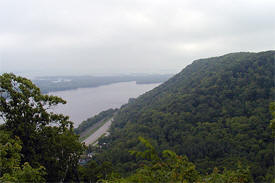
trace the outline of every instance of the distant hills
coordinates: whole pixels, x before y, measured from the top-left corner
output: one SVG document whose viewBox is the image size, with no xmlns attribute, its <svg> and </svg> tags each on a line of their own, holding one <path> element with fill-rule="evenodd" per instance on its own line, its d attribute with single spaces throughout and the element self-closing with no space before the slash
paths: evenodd
<svg viewBox="0 0 275 183">
<path fill-rule="evenodd" d="M 98 155 L 94 157 L 98 161 L 108 160 L 123 174 L 128 174 L 138 167 L 138 160 L 129 154 L 131 149 L 141 150 L 142 146 L 138 140 L 139 135 L 147 139 L 160 151 L 170 149 L 181 155 L 186 155 L 196 166 L 199 171 L 206 174 L 215 167 L 233 169 L 237 167 L 238 162 L 249 166 L 253 177 L 256 182 L 267 182 L 272 179 L 274 171 L 274 145 L 269 124 L 271 117 L 269 110 L 269 104 L 275 100 L 274 75 L 275 50 L 265 52 L 253 53 L 244 52 L 227 54 L 223 56 L 197 60 L 185 68 L 179 73 L 158 87 L 154 89 L 125 105 L 118 111 L 111 128 L 111 134 L 107 137 L 100 139 L 99 144 L 103 146 Z"/>
<path fill-rule="evenodd" d="M 171 77 L 172 77 L 172 74 L 137 74 L 133 75 L 128 75 L 106 76 L 53 76 L 37 77 L 34 79 L 32 79 L 33 83 L 34 83 L 41 89 L 42 93 L 46 93 L 50 92 L 67 90 L 81 88 L 96 87 L 104 85 L 116 83 L 121 82 L 129 82 L 134 81 L 138 84 L 144 84 L 161 83 L 167 80 Z"/>
</svg>

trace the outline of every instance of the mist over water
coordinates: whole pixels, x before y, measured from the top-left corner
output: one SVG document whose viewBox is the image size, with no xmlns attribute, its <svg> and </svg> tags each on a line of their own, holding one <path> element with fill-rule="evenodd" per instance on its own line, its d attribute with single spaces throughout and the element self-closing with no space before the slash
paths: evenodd
<svg viewBox="0 0 275 183">
<path fill-rule="evenodd" d="M 160 83 L 154 84 L 137 84 L 134 82 L 122 82 L 124 83 L 119 83 L 102 86 L 94 88 L 79 88 L 81 89 L 53 92 L 48 94 L 58 96 L 67 101 L 67 104 L 57 106 L 54 110 L 55 113 L 61 113 L 70 117 L 70 120 L 74 122 L 74 127 L 77 127 L 80 123 L 88 118 L 93 116 L 104 110 L 111 108 L 118 108 L 122 105 L 128 102 L 128 98 L 135 98 L 144 93 L 160 85 Z"/>
</svg>

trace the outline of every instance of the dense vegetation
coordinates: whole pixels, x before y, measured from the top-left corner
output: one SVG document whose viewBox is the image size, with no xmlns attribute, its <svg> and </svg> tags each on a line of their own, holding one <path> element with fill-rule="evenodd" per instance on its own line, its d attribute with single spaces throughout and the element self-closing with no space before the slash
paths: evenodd
<svg viewBox="0 0 275 183">
<path fill-rule="evenodd" d="M 43 77 L 39 77 L 33 80 L 34 83 L 40 88 L 42 93 L 46 93 L 56 91 L 68 90 L 73 89 L 82 88 L 93 87 L 97 87 L 103 85 L 111 84 L 121 82 L 127 82 L 134 81 L 138 84 L 139 84 L 161 83 L 169 79 L 172 75 L 170 74 L 156 75 L 158 74 L 147 75 L 143 75 L 139 74 L 141 75 L 130 75 L 108 76 L 55 76 Z"/>
<path fill-rule="evenodd" d="M 100 112 L 100 113 L 90 118 L 89 118 L 81 123 L 75 130 L 74 128 L 74 132 L 77 134 L 79 134 L 83 132 L 87 129 L 91 127 L 97 123 L 107 118 L 108 118 L 112 117 L 117 110 L 118 109 L 108 109 L 108 110 Z"/>
<path fill-rule="evenodd" d="M 68 117 L 47 111 L 60 103 L 66 103 L 62 98 L 41 94 L 39 89 L 30 80 L 10 74 L 4 74 L 0 76 L 0 117 L 4 120 L 4 124 L 0 125 L 0 182 L 70 182 L 74 181 L 95 182 L 206 182 L 212 183 L 221 182 L 274 182 L 274 145 L 273 141 L 275 136 L 274 63 L 275 50 L 258 53 L 236 53 L 214 58 L 197 60 L 178 74 L 160 86 L 136 99 L 132 99 L 118 110 L 107 110 L 84 123 L 78 130 L 82 130 L 106 117 L 115 115 L 110 135 L 99 139 L 98 146 L 89 147 L 88 151 L 93 153 L 93 159 L 81 167 L 78 162 L 84 150 L 83 144 L 79 143 L 79 138 L 74 133 L 73 126 Z"/>
<path fill-rule="evenodd" d="M 35 86 L 30 80 L 10 74 L 4 74 L 0 76 L 0 117 L 4 120 L 4 124 L 0 125 L 0 182 L 61 182 L 71 180 L 78 180 L 78 175 L 77 170 L 79 157 L 83 153 L 84 147 L 78 140 L 78 136 L 73 133 L 73 126 L 66 116 L 61 115 L 46 111 L 61 103 L 67 103 L 59 97 L 44 95 L 40 94 L 40 89 Z"/>
<path fill-rule="evenodd" d="M 23 164 L 20 163 L 21 159 L 21 151 L 22 147 L 21 145 L 22 143 L 19 138 L 11 138 L 11 135 L 7 132 L 3 130 L 0 130 L 0 182 L 44 182 L 45 180 L 43 176 L 46 174 L 44 167 L 41 166 L 37 168 L 33 168 L 26 162 Z"/>
<path fill-rule="evenodd" d="M 270 122 L 270 126 L 272 130 L 272 134 L 274 138 L 275 136 L 275 101 L 271 103 L 270 106 L 270 110 L 272 117 L 271 121 Z"/>
<path fill-rule="evenodd" d="M 101 163 L 99 161 L 91 160 L 88 164 L 79 167 L 80 176 L 80 180 L 86 182 L 96 182 L 117 183 L 140 182 L 142 183 L 147 182 L 161 183 L 166 182 L 206 183 L 229 183 L 233 182 L 244 183 L 249 183 L 253 182 L 250 172 L 248 167 L 242 167 L 239 163 L 235 170 L 229 170 L 225 169 L 220 171 L 215 167 L 211 173 L 212 174 L 204 175 L 197 171 L 195 165 L 191 162 L 190 162 L 186 156 L 180 156 L 169 150 L 165 150 L 159 154 L 156 150 L 148 141 L 141 137 L 139 137 L 140 142 L 142 146 L 140 147 L 144 147 L 142 151 L 137 151 L 133 150 L 128 153 L 135 157 L 139 160 L 139 168 L 133 173 L 125 177 L 121 177 L 116 170 L 114 166 L 109 162 L 105 161 Z"/>
<path fill-rule="evenodd" d="M 128 175 L 139 167 L 137 162 L 140 162 L 127 152 L 132 149 L 137 150 L 142 149 L 137 136 L 143 136 L 151 142 L 159 153 L 165 149 L 169 149 L 180 155 L 186 155 L 190 161 L 194 163 L 198 171 L 204 174 L 211 173 L 214 167 L 232 169 L 236 169 L 238 161 L 245 166 L 249 166 L 255 182 L 271 182 L 274 177 L 274 146 L 269 123 L 272 117 L 269 111 L 269 105 L 274 99 L 274 51 L 256 53 L 235 53 L 207 59 L 202 59 L 195 61 L 181 72 L 163 84 L 121 108 L 115 118 L 111 130 L 111 135 L 100 140 L 101 149 L 95 159 L 98 162 L 108 159 L 118 171 L 124 175 Z"/>
<path fill-rule="evenodd" d="M 195 166 L 193 163 L 189 162 L 187 157 L 178 155 L 172 151 L 168 150 L 164 150 L 160 155 L 156 152 L 155 148 L 146 140 L 140 137 L 140 141 L 148 148 L 141 152 L 137 151 L 131 151 L 131 154 L 133 154 L 142 161 L 141 167 L 137 171 L 131 175 L 125 178 L 118 177 L 117 175 L 113 174 L 104 182 L 124 183 L 133 182 L 151 182 L 158 183 L 169 182 L 208 183 L 225 183 L 225 182 L 229 183 L 233 182 L 244 183 L 249 183 L 253 182 L 253 181 L 248 168 L 244 168 L 239 164 L 235 171 L 223 169 L 223 172 L 219 172 L 219 171 L 216 167 L 211 174 L 207 175 L 202 175 L 197 171 Z"/>
</svg>

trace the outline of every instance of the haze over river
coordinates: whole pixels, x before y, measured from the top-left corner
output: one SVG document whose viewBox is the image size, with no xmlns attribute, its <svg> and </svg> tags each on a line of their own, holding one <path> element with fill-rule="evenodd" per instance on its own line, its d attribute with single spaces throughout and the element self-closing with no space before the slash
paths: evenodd
<svg viewBox="0 0 275 183">
<path fill-rule="evenodd" d="M 122 105 L 127 103 L 129 98 L 135 98 L 144 93 L 158 86 L 161 83 L 151 84 L 136 84 L 136 82 L 125 82 L 121 83 L 118 83 L 91 88 L 80 88 L 75 90 L 71 90 L 54 92 L 49 93 L 49 95 L 53 95 L 58 96 L 62 98 L 67 101 L 67 104 L 57 106 L 54 110 L 55 113 L 61 113 L 70 116 L 70 120 L 74 122 L 74 127 L 76 127 L 83 121 L 95 115 L 104 110 L 111 108 L 118 108 Z"/>
</svg>

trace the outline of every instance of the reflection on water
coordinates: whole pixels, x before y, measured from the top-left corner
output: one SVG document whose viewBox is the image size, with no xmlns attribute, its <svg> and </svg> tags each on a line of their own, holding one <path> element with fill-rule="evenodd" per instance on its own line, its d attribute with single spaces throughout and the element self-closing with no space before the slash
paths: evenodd
<svg viewBox="0 0 275 183">
<path fill-rule="evenodd" d="M 76 127 L 84 120 L 104 110 L 111 108 L 118 108 L 122 105 L 128 102 L 128 99 L 131 98 L 137 97 L 142 94 L 154 88 L 161 83 L 155 84 L 138 84 L 138 85 L 134 82 L 125 82 L 123 83 L 119 83 L 92 88 L 79 88 L 81 89 L 63 91 L 55 92 L 50 93 L 50 95 L 55 95 L 61 97 L 67 101 L 67 105 L 60 105 L 55 108 L 54 112 L 58 113 L 62 113 L 66 115 L 70 116 L 70 120 L 74 122 L 74 127 Z"/>
</svg>

